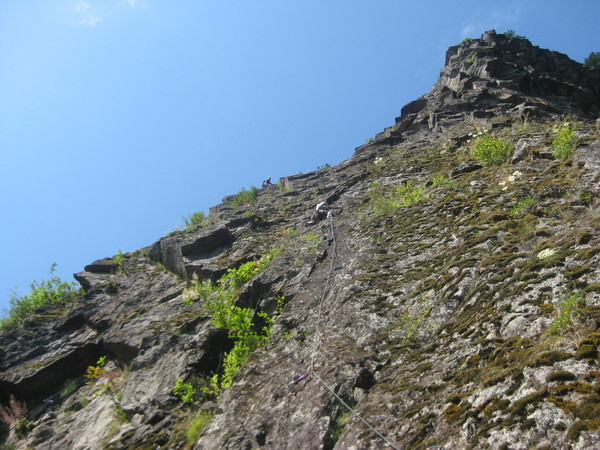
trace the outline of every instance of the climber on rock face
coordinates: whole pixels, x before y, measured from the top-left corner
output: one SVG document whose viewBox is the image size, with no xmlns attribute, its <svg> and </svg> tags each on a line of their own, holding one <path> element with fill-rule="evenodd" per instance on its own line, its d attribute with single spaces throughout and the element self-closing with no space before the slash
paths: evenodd
<svg viewBox="0 0 600 450">
<path fill-rule="evenodd" d="M 268 177 L 267 179 L 262 182 L 262 188 L 264 188 L 268 186 L 272 185 L 271 178 L 272 177 Z"/>
<path fill-rule="evenodd" d="M 306 225 L 314 225 L 327 217 L 331 214 L 331 210 L 342 210 L 342 207 L 333 206 L 329 205 L 326 201 L 322 201 L 317 204 L 314 212 L 310 220 Z"/>
</svg>

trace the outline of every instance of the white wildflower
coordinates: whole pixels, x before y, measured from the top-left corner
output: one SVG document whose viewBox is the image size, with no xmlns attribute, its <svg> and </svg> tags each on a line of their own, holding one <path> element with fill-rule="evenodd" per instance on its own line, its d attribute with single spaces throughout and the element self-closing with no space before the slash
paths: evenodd
<svg viewBox="0 0 600 450">
<path fill-rule="evenodd" d="M 549 258 L 553 256 L 556 252 L 556 250 L 555 249 L 547 248 L 541 251 L 537 254 L 537 258 L 541 260 Z"/>
</svg>

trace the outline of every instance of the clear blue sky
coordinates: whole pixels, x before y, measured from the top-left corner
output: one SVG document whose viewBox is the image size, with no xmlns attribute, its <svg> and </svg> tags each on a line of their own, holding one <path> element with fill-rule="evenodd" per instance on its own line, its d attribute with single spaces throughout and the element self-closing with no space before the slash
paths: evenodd
<svg viewBox="0 0 600 450">
<path fill-rule="evenodd" d="M 580 62 L 593 51 L 600 51 L 599 0 L 484 2 L 480 1 L 322 0 L 193 0 L 0 0 L 0 239 L 0 314 L 4 314 L 10 291 L 17 286 L 19 294 L 28 293 L 30 281 L 48 278 L 51 263 L 58 263 L 58 275 L 67 280 L 93 260 L 145 247 L 184 223 L 181 218 L 219 203 L 222 197 L 261 183 L 261 179 L 311 171 L 326 163 L 335 164 L 350 157 L 356 147 L 394 121 L 403 105 L 429 91 L 443 65 L 446 48 L 494 27 L 499 32 L 513 29 L 539 46 L 565 53 Z"/>
</svg>

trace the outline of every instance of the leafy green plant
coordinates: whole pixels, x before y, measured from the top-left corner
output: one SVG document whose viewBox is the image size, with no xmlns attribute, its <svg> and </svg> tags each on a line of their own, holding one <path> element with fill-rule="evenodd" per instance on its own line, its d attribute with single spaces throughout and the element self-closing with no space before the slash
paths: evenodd
<svg viewBox="0 0 600 450">
<path fill-rule="evenodd" d="M 325 163 L 324 165 L 321 165 L 317 167 L 317 171 L 322 171 L 327 170 L 332 167 L 331 166 L 329 163 Z"/>
<path fill-rule="evenodd" d="M 566 122 L 555 128 L 556 136 L 552 142 L 553 150 L 553 156 L 557 159 L 566 159 L 575 148 L 577 140 L 574 134 L 574 126 Z"/>
<path fill-rule="evenodd" d="M 551 332 L 559 334 L 563 334 L 574 326 L 579 319 L 582 313 L 582 308 L 586 303 L 586 299 L 577 292 L 568 293 L 565 299 L 555 305 L 555 309 L 556 317 L 549 326 Z"/>
<path fill-rule="evenodd" d="M 431 306 L 429 303 L 425 302 L 423 307 L 417 311 L 419 312 L 403 314 L 400 319 L 402 327 L 405 333 L 405 339 L 410 342 L 415 340 L 419 331 L 428 328 L 426 324 L 431 312 Z"/>
<path fill-rule="evenodd" d="M 183 218 L 184 220 L 184 225 L 186 229 L 193 229 L 205 226 L 209 223 L 203 211 L 198 211 L 187 216 Z"/>
<path fill-rule="evenodd" d="M 444 174 L 437 174 L 439 175 L 434 175 L 431 179 L 431 185 L 433 188 L 438 187 L 442 187 L 449 188 L 458 185 L 458 182 L 447 178 Z"/>
<path fill-rule="evenodd" d="M 503 33 L 503 34 L 509 38 L 524 39 L 526 39 L 526 37 L 522 35 L 517 35 L 515 30 L 510 29 Z"/>
<path fill-rule="evenodd" d="M 411 180 L 401 185 L 396 188 L 398 202 L 400 206 L 411 206 L 415 205 L 419 203 L 424 199 L 425 191 L 425 186 L 415 186 Z"/>
<path fill-rule="evenodd" d="M 588 57 L 584 59 L 584 65 L 589 68 L 596 69 L 600 68 L 600 52 L 591 52 Z"/>
<path fill-rule="evenodd" d="M 463 39 L 462 43 L 468 43 L 474 40 L 472 39 L 474 38 L 467 37 Z"/>
<path fill-rule="evenodd" d="M 232 201 L 232 207 L 236 208 L 240 206 L 249 206 L 253 205 L 256 201 L 259 193 L 259 189 L 254 186 L 250 186 L 252 187 L 248 190 L 242 188 L 234 198 Z"/>
<path fill-rule="evenodd" d="M 512 217 L 519 217 L 529 213 L 533 212 L 538 202 L 537 198 L 533 196 L 528 196 L 518 201 L 517 205 L 514 206 L 508 214 Z"/>
<path fill-rule="evenodd" d="M 513 144 L 507 141 L 504 141 L 492 135 L 487 132 L 483 132 L 475 137 L 471 147 L 471 155 L 478 161 L 487 166 L 492 165 L 497 165 L 502 164 L 507 161 L 513 150 Z"/>
<path fill-rule="evenodd" d="M 193 403 L 196 391 L 193 385 L 189 383 L 184 382 L 181 378 L 177 378 L 176 382 L 172 389 L 173 394 L 178 398 L 184 403 Z"/>
<path fill-rule="evenodd" d="M 113 257 L 113 261 L 115 262 L 116 268 L 116 273 L 118 274 L 122 274 L 124 270 L 123 266 L 124 262 L 124 255 L 122 251 L 123 250 L 118 250 L 118 254 Z"/>
<path fill-rule="evenodd" d="M 281 193 L 287 193 L 292 191 L 292 189 L 289 185 L 288 183 L 284 183 L 281 179 L 276 185 L 278 189 Z"/>
<path fill-rule="evenodd" d="M 95 365 L 91 365 L 87 368 L 85 376 L 87 380 L 86 385 L 89 386 L 93 386 L 96 381 L 97 381 L 99 377 L 106 373 L 105 369 L 103 367 L 106 362 L 106 356 L 101 356 L 98 360 Z"/>
<path fill-rule="evenodd" d="M 476 58 L 474 55 L 470 57 L 466 60 L 468 62 L 466 63 L 473 64 L 475 62 Z"/>
<path fill-rule="evenodd" d="M 374 208 L 374 213 L 376 216 L 392 214 L 397 209 L 401 207 L 413 206 L 421 202 L 425 198 L 426 188 L 424 185 L 414 185 L 411 180 L 391 190 L 384 188 L 378 183 L 374 184 L 369 192 L 369 196 Z"/>
<path fill-rule="evenodd" d="M 35 422 L 27 417 L 22 417 L 15 421 L 15 430 L 18 436 L 22 437 L 26 434 L 32 429 L 35 424 Z"/>
<path fill-rule="evenodd" d="M 186 440 L 189 444 L 195 444 L 199 439 L 205 427 L 211 422 L 214 415 L 213 413 L 206 411 L 201 411 L 197 416 L 190 419 L 185 432 Z"/>
<path fill-rule="evenodd" d="M 53 275 L 56 270 L 56 262 L 50 267 L 50 273 L 52 276 L 49 280 L 35 281 L 30 285 L 30 291 L 27 295 L 19 296 L 14 292 L 10 294 L 9 302 L 12 308 L 8 311 L 8 317 L 0 320 L 0 330 L 19 326 L 23 324 L 27 319 L 33 315 L 36 309 L 42 306 L 50 304 L 65 305 L 76 300 L 81 295 L 82 291 L 76 283 L 65 282 L 58 277 Z"/>
<path fill-rule="evenodd" d="M 227 329 L 229 337 L 234 343 L 232 350 L 225 355 L 222 375 L 215 374 L 211 380 L 211 387 L 202 390 L 206 393 L 218 395 L 219 391 L 230 386 L 237 371 L 245 363 L 252 352 L 267 343 L 273 321 L 265 312 L 256 312 L 252 309 L 238 306 L 234 302 L 239 289 L 250 280 L 267 267 L 271 260 L 281 253 L 282 249 L 276 248 L 258 260 L 245 263 L 235 269 L 231 269 L 214 284 L 209 280 L 194 283 L 193 288 L 198 296 L 204 300 L 204 306 L 210 317 L 211 322 L 217 327 Z M 254 324 L 255 319 L 263 324 L 261 328 Z"/>
</svg>

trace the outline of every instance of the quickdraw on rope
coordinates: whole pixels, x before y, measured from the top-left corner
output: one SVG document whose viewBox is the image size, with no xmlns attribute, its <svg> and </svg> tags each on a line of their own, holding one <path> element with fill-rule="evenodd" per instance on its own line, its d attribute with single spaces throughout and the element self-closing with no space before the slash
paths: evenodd
<svg viewBox="0 0 600 450">
<path fill-rule="evenodd" d="M 319 341 L 320 329 L 320 325 L 322 317 L 322 307 L 324 299 L 328 291 L 332 275 L 335 270 L 339 270 L 342 266 L 334 266 L 335 260 L 337 256 L 337 244 L 336 240 L 332 214 L 328 213 L 329 224 L 333 242 L 332 248 L 333 252 L 331 259 L 330 267 L 323 291 L 319 301 L 317 322 L 316 326 L 314 344 L 311 359 L 309 371 L 299 377 L 289 385 L 290 389 L 295 389 L 299 382 L 313 375 L 323 386 L 331 394 L 351 413 L 351 416 L 355 416 L 362 422 L 377 436 L 381 439 L 394 450 L 400 449 L 392 443 L 372 426 L 340 397 L 334 391 L 317 373 L 314 366 L 315 358 Z"/>
</svg>

